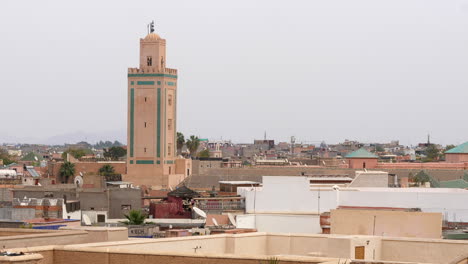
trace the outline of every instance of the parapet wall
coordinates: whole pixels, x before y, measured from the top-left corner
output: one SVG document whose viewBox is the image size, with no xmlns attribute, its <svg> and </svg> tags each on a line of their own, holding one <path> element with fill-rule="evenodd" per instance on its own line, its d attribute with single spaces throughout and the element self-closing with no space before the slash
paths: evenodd
<svg viewBox="0 0 468 264">
<path fill-rule="evenodd" d="M 221 235 L 158 239 L 144 239 L 121 242 L 102 243 L 20 249 L 14 249 L 10 251 L 25 250 L 25 252 L 38 253 L 44 256 L 43 264 L 103 263 L 107 264 L 128 263 L 169 263 L 173 264 L 186 263 L 206 263 L 221 264 L 228 263 L 251 264 L 266 263 L 269 258 L 276 256 L 283 263 L 336 263 L 340 259 L 345 263 L 447 263 L 468 252 L 468 242 L 437 239 L 425 239 L 393 238 L 374 236 L 313 235 L 270 234 L 264 233 L 252 233 L 237 235 Z M 364 248 L 364 260 L 353 261 L 357 247 Z"/>
</svg>

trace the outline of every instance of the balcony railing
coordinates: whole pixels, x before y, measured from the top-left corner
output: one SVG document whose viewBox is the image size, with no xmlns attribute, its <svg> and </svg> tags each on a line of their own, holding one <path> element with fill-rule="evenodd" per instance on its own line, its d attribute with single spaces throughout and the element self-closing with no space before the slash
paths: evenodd
<svg viewBox="0 0 468 264">
<path fill-rule="evenodd" d="M 235 200 L 215 199 L 211 199 L 209 200 L 196 200 L 195 206 L 196 206 L 202 210 L 208 211 L 213 210 L 219 211 L 240 210 L 245 210 L 245 202 L 242 198 L 242 200 Z"/>
</svg>

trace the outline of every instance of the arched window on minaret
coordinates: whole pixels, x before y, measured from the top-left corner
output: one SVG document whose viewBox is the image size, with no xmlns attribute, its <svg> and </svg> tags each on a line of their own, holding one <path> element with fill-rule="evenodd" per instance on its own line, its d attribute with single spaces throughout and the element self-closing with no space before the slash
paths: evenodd
<svg viewBox="0 0 468 264">
<path fill-rule="evenodd" d="M 147 66 L 152 66 L 152 58 L 153 57 L 149 56 L 147 58 Z"/>
</svg>

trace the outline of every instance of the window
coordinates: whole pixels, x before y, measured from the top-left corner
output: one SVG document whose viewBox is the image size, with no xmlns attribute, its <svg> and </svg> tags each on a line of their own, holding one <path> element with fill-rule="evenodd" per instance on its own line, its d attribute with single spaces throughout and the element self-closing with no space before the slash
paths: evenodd
<svg viewBox="0 0 468 264">
<path fill-rule="evenodd" d="M 171 167 L 169 167 L 169 174 L 171 174 Z"/>
<path fill-rule="evenodd" d="M 172 119 L 168 119 L 168 130 L 172 130 Z"/>
<path fill-rule="evenodd" d="M 152 66 L 152 58 L 153 57 L 149 56 L 147 58 L 147 66 Z"/>
<path fill-rule="evenodd" d="M 146 98 L 145 96 L 144 101 L 147 102 L 147 97 Z"/>
<path fill-rule="evenodd" d="M 147 127 L 147 123 L 145 121 L 144 123 L 144 127 L 146 128 Z"/>
<path fill-rule="evenodd" d="M 171 156 L 172 143 L 171 145 L 169 142 L 168 147 L 168 156 Z"/>
<path fill-rule="evenodd" d="M 105 221 L 105 215 L 101 214 L 98 214 L 97 217 L 97 222 L 100 223 L 104 223 Z"/>
<path fill-rule="evenodd" d="M 172 94 L 168 95 L 168 105 L 171 106 L 172 106 L 172 95 L 170 95 Z"/>
<path fill-rule="evenodd" d="M 146 154 L 146 148 L 145 146 L 144 151 Z"/>
</svg>

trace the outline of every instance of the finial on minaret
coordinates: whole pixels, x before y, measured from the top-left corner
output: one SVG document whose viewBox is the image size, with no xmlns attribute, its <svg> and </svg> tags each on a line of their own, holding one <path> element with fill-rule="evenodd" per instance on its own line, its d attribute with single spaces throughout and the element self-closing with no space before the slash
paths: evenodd
<svg viewBox="0 0 468 264">
<path fill-rule="evenodd" d="M 147 29 L 148 27 L 148 34 L 155 32 L 154 31 L 154 20 L 149 24 L 148 23 Z"/>
</svg>

